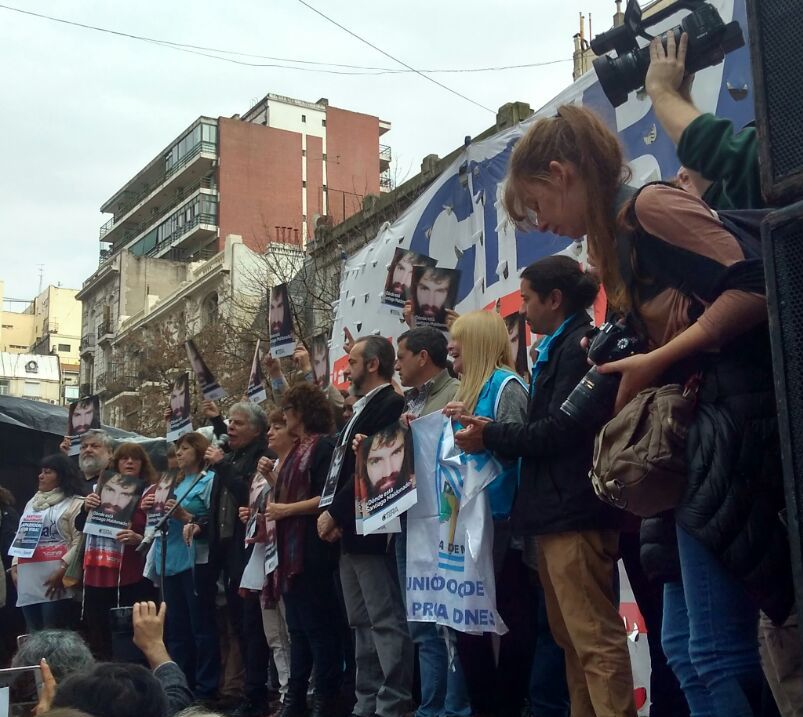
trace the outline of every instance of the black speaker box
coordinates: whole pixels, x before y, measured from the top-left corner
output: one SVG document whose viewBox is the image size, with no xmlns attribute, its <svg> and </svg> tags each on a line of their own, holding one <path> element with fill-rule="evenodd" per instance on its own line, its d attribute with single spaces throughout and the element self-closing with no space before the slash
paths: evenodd
<svg viewBox="0 0 803 717">
<path fill-rule="evenodd" d="M 762 188 L 763 193 L 769 204 L 778 205 L 803 198 L 803 2 L 799 0 L 746 0 L 754 87 L 756 121 L 760 140 L 759 148 Z"/>
<path fill-rule="evenodd" d="M 786 515 L 792 558 L 794 579 L 799 608 L 803 608 L 803 525 L 801 521 L 803 505 L 803 201 L 770 213 L 762 225 L 762 233 L 773 366 L 778 412 L 787 509 Z"/>
</svg>

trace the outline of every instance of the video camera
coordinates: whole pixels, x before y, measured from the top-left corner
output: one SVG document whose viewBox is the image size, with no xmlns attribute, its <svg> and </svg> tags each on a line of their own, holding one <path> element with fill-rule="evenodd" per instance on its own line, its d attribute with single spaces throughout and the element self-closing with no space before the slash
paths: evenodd
<svg viewBox="0 0 803 717">
<path fill-rule="evenodd" d="M 623 24 L 595 37 L 591 44 L 592 51 L 598 56 L 592 63 L 605 95 L 615 108 L 626 102 L 628 94 L 643 87 L 650 60 L 649 45 L 640 48 L 637 41 L 638 36 L 650 41 L 655 37 L 647 33 L 646 28 L 651 27 L 681 10 L 686 9 L 691 11 L 678 26 L 671 29 L 677 44 L 684 32 L 688 34 L 688 45 L 686 58 L 686 73 L 691 74 L 722 62 L 725 55 L 745 45 L 742 29 L 736 20 L 725 24 L 717 10 L 705 0 L 678 0 L 644 20 L 637 0 L 628 0 Z M 666 48 L 666 33 L 662 33 L 662 43 Z M 617 56 L 613 57 L 605 53 L 616 50 Z"/>
</svg>

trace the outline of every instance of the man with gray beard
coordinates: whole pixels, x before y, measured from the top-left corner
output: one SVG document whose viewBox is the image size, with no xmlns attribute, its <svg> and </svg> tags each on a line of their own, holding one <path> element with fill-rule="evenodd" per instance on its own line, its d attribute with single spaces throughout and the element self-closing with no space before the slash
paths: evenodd
<svg viewBox="0 0 803 717">
<path fill-rule="evenodd" d="M 112 440 L 104 430 L 90 429 L 81 436 L 79 459 L 79 467 L 84 477 L 84 483 L 82 493 L 85 496 L 93 492 L 93 489 L 103 472 L 107 469 L 112 457 L 113 447 Z M 67 454 L 70 446 L 70 438 L 65 436 L 59 448 L 62 452 Z"/>
</svg>

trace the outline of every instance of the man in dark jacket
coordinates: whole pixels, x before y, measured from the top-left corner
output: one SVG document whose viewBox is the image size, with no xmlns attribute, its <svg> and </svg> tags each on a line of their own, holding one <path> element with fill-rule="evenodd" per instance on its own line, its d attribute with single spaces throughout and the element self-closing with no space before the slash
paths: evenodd
<svg viewBox="0 0 803 717">
<path fill-rule="evenodd" d="M 210 561 L 223 570 L 227 601 L 233 626 L 238 636 L 245 669 L 245 699 L 236 712 L 237 717 L 256 717 L 267 713 L 267 681 L 269 662 L 269 650 L 263 629 L 261 609 L 258 595 L 243 599 L 238 593 L 242 576 L 249 554 L 244 545 L 244 527 L 237 517 L 238 508 L 247 506 L 251 481 L 256 471 L 258 460 L 264 456 L 276 457 L 266 444 L 268 423 L 266 413 L 256 404 L 244 401 L 231 406 L 227 430 L 229 450 L 226 454 L 219 446 L 209 446 L 204 459 L 214 467 L 216 478 L 213 484 L 209 522 L 201 526 L 201 535 L 207 537 L 210 545 Z"/>
<path fill-rule="evenodd" d="M 404 605 L 393 560 L 388 553 L 388 538 L 387 534 L 355 535 L 355 497 L 354 478 L 356 458 L 351 448 L 352 439 L 358 434 L 369 436 L 399 421 L 405 401 L 391 386 L 395 356 L 391 344 L 383 337 L 369 336 L 357 340 L 348 355 L 353 387 L 363 397 L 354 405 L 354 415 L 342 432 L 333 459 L 333 471 L 337 473 L 337 490 L 330 506 L 321 515 L 318 522 L 319 536 L 325 540 L 341 540 L 340 574 L 348 619 L 356 637 L 356 703 L 353 714 L 362 717 L 402 717 L 410 708 L 413 665 L 413 646 L 408 632 Z"/>
<path fill-rule="evenodd" d="M 613 576 L 618 556 L 620 515 L 596 498 L 588 476 L 592 461 L 594 430 L 562 413 L 560 406 L 589 369 L 580 341 L 591 327 L 587 310 L 595 299 L 599 286 L 570 257 L 552 256 L 531 264 L 521 274 L 522 309 L 533 332 L 544 335 L 534 367 L 527 424 L 494 422 L 465 416 L 460 421 L 467 427 L 456 434 L 456 442 L 466 453 L 489 449 L 499 456 L 522 459 L 519 491 L 513 510 L 513 529 L 531 544 L 536 541 L 538 572 L 545 594 L 548 619 L 554 639 L 564 650 L 573 717 L 636 717 L 632 677 L 626 632 L 617 612 L 613 591 Z"/>
</svg>

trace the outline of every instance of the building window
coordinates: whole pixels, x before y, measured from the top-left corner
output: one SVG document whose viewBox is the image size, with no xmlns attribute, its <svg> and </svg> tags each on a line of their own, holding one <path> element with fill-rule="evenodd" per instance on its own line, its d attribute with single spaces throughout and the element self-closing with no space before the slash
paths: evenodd
<svg viewBox="0 0 803 717">
<path fill-rule="evenodd" d="M 41 396 L 40 383 L 37 381 L 24 381 L 23 396 L 25 397 L 34 398 L 38 398 Z"/>
<path fill-rule="evenodd" d="M 302 188 L 306 188 L 307 184 L 306 180 L 302 180 Z"/>
<path fill-rule="evenodd" d="M 58 344 L 58 346 L 57 350 L 61 352 L 70 352 L 71 350 L 71 345 L 69 344 Z"/>
<path fill-rule="evenodd" d="M 306 157 L 307 154 L 306 149 L 302 149 L 302 157 Z"/>
<path fill-rule="evenodd" d="M 328 191 L 327 185 L 323 185 L 322 187 L 322 191 L 325 193 L 329 192 Z"/>
<path fill-rule="evenodd" d="M 219 301 L 217 292 L 213 292 L 204 299 L 202 306 L 203 322 L 205 327 L 214 324 L 218 318 L 218 305 Z"/>
<path fill-rule="evenodd" d="M 323 153 L 322 158 L 322 159 L 325 163 L 327 160 L 327 154 L 325 153 Z"/>
<path fill-rule="evenodd" d="M 5 379 L 0 379 L 0 395 L 9 395 L 9 381 Z"/>
<path fill-rule="evenodd" d="M 302 216 L 302 222 L 306 222 L 307 220 L 307 216 L 308 215 L 304 214 Z"/>
<path fill-rule="evenodd" d="M 306 115 L 302 113 L 301 118 L 302 123 L 306 123 Z"/>
<path fill-rule="evenodd" d="M 322 126 L 325 127 L 326 127 L 326 121 L 324 118 L 322 121 Z"/>
</svg>

